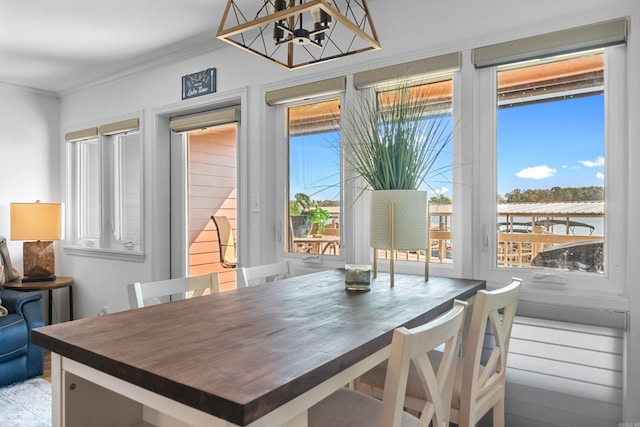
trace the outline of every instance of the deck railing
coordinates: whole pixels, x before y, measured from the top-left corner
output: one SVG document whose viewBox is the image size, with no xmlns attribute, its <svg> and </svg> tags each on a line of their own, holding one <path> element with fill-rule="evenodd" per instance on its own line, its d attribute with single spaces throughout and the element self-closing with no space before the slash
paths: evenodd
<svg viewBox="0 0 640 427">
<path fill-rule="evenodd" d="M 571 243 L 604 241 L 604 236 L 569 235 L 546 233 L 498 233 L 497 238 L 498 247 L 497 264 L 501 268 L 507 266 L 516 267 L 530 267 L 532 261 L 541 251 L 550 249 L 559 245 Z M 452 263 L 453 246 L 452 248 L 452 231 L 432 231 L 429 236 L 431 256 L 430 263 Z M 395 260 L 418 261 L 423 261 L 427 251 L 396 251 Z M 390 251 L 385 250 L 379 250 L 378 259 L 390 259 Z"/>
<path fill-rule="evenodd" d="M 604 236 L 584 235 L 566 235 L 547 233 L 498 233 L 498 255 L 497 264 L 499 267 L 504 266 L 510 266 L 525 267 L 530 266 L 532 261 L 541 251 L 550 249 L 558 245 L 583 242 L 595 242 L 604 241 Z"/>
</svg>

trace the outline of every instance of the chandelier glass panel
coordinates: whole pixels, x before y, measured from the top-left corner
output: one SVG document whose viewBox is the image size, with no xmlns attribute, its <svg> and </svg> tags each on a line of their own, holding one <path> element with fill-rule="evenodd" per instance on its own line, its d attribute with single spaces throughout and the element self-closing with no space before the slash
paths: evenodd
<svg viewBox="0 0 640 427">
<path fill-rule="evenodd" d="M 228 0 L 217 36 L 221 40 L 290 69 L 302 67 L 363 52 L 380 49 L 380 44 L 365 0 Z"/>
</svg>

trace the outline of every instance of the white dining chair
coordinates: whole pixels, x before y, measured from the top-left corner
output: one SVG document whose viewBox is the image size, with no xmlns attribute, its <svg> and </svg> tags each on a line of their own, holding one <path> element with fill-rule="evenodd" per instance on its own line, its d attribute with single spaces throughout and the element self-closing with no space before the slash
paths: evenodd
<svg viewBox="0 0 640 427">
<path fill-rule="evenodd" d="M 247 287 L 263 284 L 291 277 L 294 275 L 293 262 L 290 260 L 251 267 L 241 267 L 241 273 L 244 286 Z"/>
<path fill-rule="evenodd" d="M 463 335 L 462 354 L 458 359 L 451 406 L 451 421 L 461 427 L 474 427 L 489 410 L 493 408 L 493 427 L 504 427 L 504 407 L 507 360 L 510 338 L 521 287 L 522 279 L 514 278 L 507 286 L 491 291 L 482 290 L 478 292 L 467 316 L 466 328 Z M 357 388 L 379 398 L 384 394 L 386 368 L 386 364 L 380 364 L 357 379 Z M 412 370 L 409 375 L 405 405 L 408 409 L 419 410 L 427 397 L 420 386 L 420 382 L 416 372 Z M 485 346 L 485 334 L 487 330 L 487 324 L 491 325 L 495 345 L 488 350 Z M 429 356 L 436 367 L 443 355 L 438 351 L 432 351 Z"/>
<path fill-rule="evenodd" d="M 431 422 L 434 427 L 448 427 L 454 377 L 456 366 L 455 360 L 457 356 L 464 324 L 466 302 L 455 301 L 454 307 L 443 315 L 424 325 L 409 329 L 402 327 L 394 331 L 386 376 L 382 401 L 354 390 L 342 388 L 308 410 L 308 427 L 371 426 L 396 427 L 421 425 L 426 426 Z M 405 394 L 410 365 L 418 373 L 424 393 L 429 396 L 420 409 L 420 419 L 404 411 Z M 428 356 L 428 352 L 444 344 L 443 359 L 435 372 Z"/>
<path fill-rule="evenodd" d="M 130 308 L 138 308 L 172 301 L 170 300 L 189 298 L 200 296 L 209 293 L 216 293 L 220 291 L 219 282 L 219 275 L 216 271 L 208 274 L 188 277 L 171 279 L 145 283 L 137 282 L 127 285 Z"/>
</svg>

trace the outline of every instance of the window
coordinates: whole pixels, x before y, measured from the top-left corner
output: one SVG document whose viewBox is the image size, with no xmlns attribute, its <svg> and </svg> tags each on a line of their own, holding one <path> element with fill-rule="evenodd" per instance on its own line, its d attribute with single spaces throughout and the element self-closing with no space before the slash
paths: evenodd
<svg viewBox="0 0 640 427">
<path fill-rule="evenodd" d="M 308 262 L 317 263 L 320 256 L 328 256 L 331 261 L 344 257 L 341 241 L 343 220 L 340 154 L 340 107 L 346 86 L 346 78 L 341 76 L 268 91 L 264 94 L 267 105 L 279 107 L 270 110 L 273 114 L 275 136 L 279 142 L 275 146 L 273 162 L 277 171 L 277 186 L 281 188 L 276 199 L 276 233 L 280 255 L 299 254 Z"/>
<path fill-rule="evenodd" d="M 498 217 L 496 263 L 498 267 L 532 268 L 537 267 L 556 270 L 582 271 L 595 274 L 605 274 L 604 256 L 605 228 L 605 121 L 604 52 L 600 50 L 567 57 L 553 57 L 541 62 L 508 65 L 498 69 L 497 161 Z"/>
<path fill-rule="evenodd" d="M 339 129 L 340 111 L 340 97 L 319 101 L 286 107 L 287 138 L 288 144 L 288 198 L 289 206 L 287 220 L 290 230 L 289 237 L 286 241 L 285 252 L 340 256 L 341 215 L 340 133 Z"/>
<path fill-rule="evenodd" d="M 109 182 L 111 183 L 111 190 L 109 199 L 111 208 L 111 229 L 113 242 L 128 248 L 141 244 L 140 238 L 141 210 L 141 191 L 142 187 L 141 164 L 142 157 L 139 131 L 114 134 L 109 137 L 109 157 L 112 162 L 110 170 Z"/>
<path fill-rule="evenodd" d="M 628 305 L 625 296 L 625 263 L 628 240 L 628 195 L 627 76 L 626 19 L 613 21 L 502 43 L 473 51 L 474 135 L 476 139 L 474 189 L 477 193 L 474 226 L 480 236 L 473 250 L 474 274 L 487 280 L 489 286 L 499 286 L 513 276 L 522 277 L 524 282 L 512 335 L 507 381 L 511 391 L 507 405 L 518 406 L 525 401 L 538 408 L 537 414 L 518 411 L 518 416 L 534 420 L 539 412 L 603 424 L 620 417 L 625 391 L 624 344 Z M 577 399 L 572 405 L 590 409 L 568 414 L 565 398 L 568 394 Z M 570 363 L 562 357 L 572 351 Z M 613 29 L 600 37 L 603 27 Z"/>
<path fill-rule="evenodd" d="M 454 258 L 459 259 L 464 249 L 460 244 L 466 225 L 463 220 L 467 215 L 468 210 L 454 216 L 454 192 L 456 200 L 456 209 L 464 208 L 467 190 L 462 185 L 462 173 L 466 171 L 463 165 L 471 163 L 471 159 L 462 152 L 462 126 L 458 125 L 461 109 L 460 97 L 454 95 L 462 90 L 462 80 L 457 78 L 460 74 L 463 52 L 451 52 L 445 54 L 358 72 L 353 75 L 354 86 L 359 90 L 369 89 L 366 93 L 381 111 L 389 107 L 389 102 L 397 94 L 398 82 L 414 85 L 411 91 L 414 99 L 419 99 L 424 108 L 424 121 L 446 123 L 446 128 L 449 133 L 450 141 L 431 168 L 431 173 L 421 189 L 428 191 L 430 221 L 428 249 L 417 251 L 398 251 L 394 254 L 384 251 L 378 251 L 379 269 L 385 270 L 390 266 L 389 259 L 393 256 L 396 261 L 395 268 L 399 271 L 416 274 L 423 274 L 427 259 L 431 265 L 431 272 L 440 275 L 462 275 L 462 263 L 454 262 Z M 368 242 L 369 226 L 356 236 L 357 242 Z M 361 247 L 355 255 L 365 259 L 371 259 L 368 255 L 370 248 Z M 358 207 L 357 215 L 367 215 L 364 204 Z M 361 222 L 355 217 L 355 228 Z"/>
<path fill-rule="evenodd" d="M 453 98 L 453 83 L 450 77 L 444 80 L 420 85 L 411 88 L 409 96 L 420 97 L 424 107 L 424 120 L 432 123 L 422 128 L 427 132 L 441 133 L 441 138 L 450 140 L 431 167 L 429 180 L 421 185 L 420 189 L 428 192 L 429 228 L 429 239 L 427 251 L 396 251 L 395 259 L 404 261 L 424 263 L 427 255 L 430 263 L 452 264 L 454 249 L 452 244 L 453 234 L 452 226 L 453 214 L 453 177 L 452 136 L 454 131 L 452 106 Z M 393 104 L 393 99 L 396 94 L 395 90 L 380 90 L 376 92 L 378 110 L 382 110 Z M 389 259 L 392 255 L 386 250 L 378 250 L 378 259 Z"/>
<path fill-rule="evenodd" d="M 559 302 L 556 292 L 573 292 L 573 304 L 616 307 L 624 302 L 618 297 L 624 293 L 624 271 L 617 259 L 623 259 L 627 238 L 625 228 L 627 210 L 611 208 L 626 205 L 626 93 L 626 45 L 603 47 L 596 46 L 567 53 L 561 49 L 559 54 L 548 54 L 513 62 L 503 61 L 493 67 L 476 69 L 479 101 L 476 112 L 480 129 L 479 172 L 481 219 L 478 225 L 483 237 L 481 251 L 476 252 L 481 274 L 491 282 L 502 283 L 514 275 L 526 279 L 533 297 Z"/>
<path fill-rule="evenodd" d="M 142 145 L 139 128 L 139 118 L 107 124 L 86 130 L 68 133 L 65 138 L 68 142 L 69 176 L 69 212 L 68 219 L 69 239 L 72 245 L 64 250 L 70 253 L 90 254 L 109 257 L 107 252 L 122 251 L 140 254 L 142 250 Z M 123 255 L 124 259 L 138 256 Z"/>
<path fill-rule="evenodd" d="M 533 38 L 512 42 L 511 48 L 523 45 L 536 55 L 494 62 L 487 69 L 475 63 L 474 90 L 477 100 L 473 113 L 477 138 L 477 172 L 474 184 L 478 190 L 476 227 L 482 240 L 474 249 L 474 274 L 487 279 L 489 286 L 499 286 L 513 276 L 522 277 L 524 282 L 512 335 L 507 381 L 511 391 L 507 405 L 520 406 L 524 401 L 538 408 L 537 414 L 518 411 L 518 416 L 534 420 L 539 412 L 603 424 L 620 417 L 624 393 L 625 368 L 623 353 L 628 302 L 624 296 L 627 237 L 627 172 L 626 46 L 594 45 L 571 49 L 561 46 L 557 51 L 547 52 Z M 577 400 L 570 406 L 587 408 L 571 414 L 564 399 L 568 394 Z M 511 51 L 507 43 L 492 52 L 498 55 Z M 554 34 L 540 36 L 546 41 L 560 39 Z M 602 327 L 618 317 L 615 328 Z M 572 352 L 570 362 L 562 357 Z"/>
<path fill-rule="evenodd" d="M 78 240 L 86 242 L 97 242 L 100 235 L 100 204 L 99 197 L 100 181 L 99 146 L 97 137 L 89 139 L 82 140 L 75 143 L 76 156 L 78 160 L 76 167 L 78 179 L 77 181 L 78 187 L 77 198 L 78 196 Z"/>
</svg>

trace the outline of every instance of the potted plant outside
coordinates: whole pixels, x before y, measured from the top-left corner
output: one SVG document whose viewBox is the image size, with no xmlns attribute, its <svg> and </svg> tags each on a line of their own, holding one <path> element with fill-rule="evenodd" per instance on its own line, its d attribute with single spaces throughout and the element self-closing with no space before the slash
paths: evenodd
<svg viewBox="0 0 640 427">
<path fill-rule="evenodd" d="M 327 210 L 319 206 L 317 202 L 314 202 L 314 208 L 310 212 L 309 220 L 313 224 L 317 224 L 316 232 L 320 235 L 323 233 L 325 226 L 326 222 L 330 217 L 330 212 Z"/>
<path fill-rule="evenodd" d="M 290 206 L 290 218 L 293 236 L 299 238 L 306 237 L 311 229 L 311 223 L 308 217 L 308 212 L 311 201 L 308 195 L 301 193 L 294 194 L 294 199 L 290 201 L 289 208 Z"/>
<path fill-rule="evenodd" d="M 317 232 L 322 233 L 326 222 L 330 216 L 329 211 L 319 206 L 317 202 L 312 200 L 306 193 L 298 193 L 294 195 L 294 199 L 290 201 L 290 214 L 293 236 L 299 238 L 306 237 L 312 229 L 313 224 L 317 224 Z"/>
</svg>

